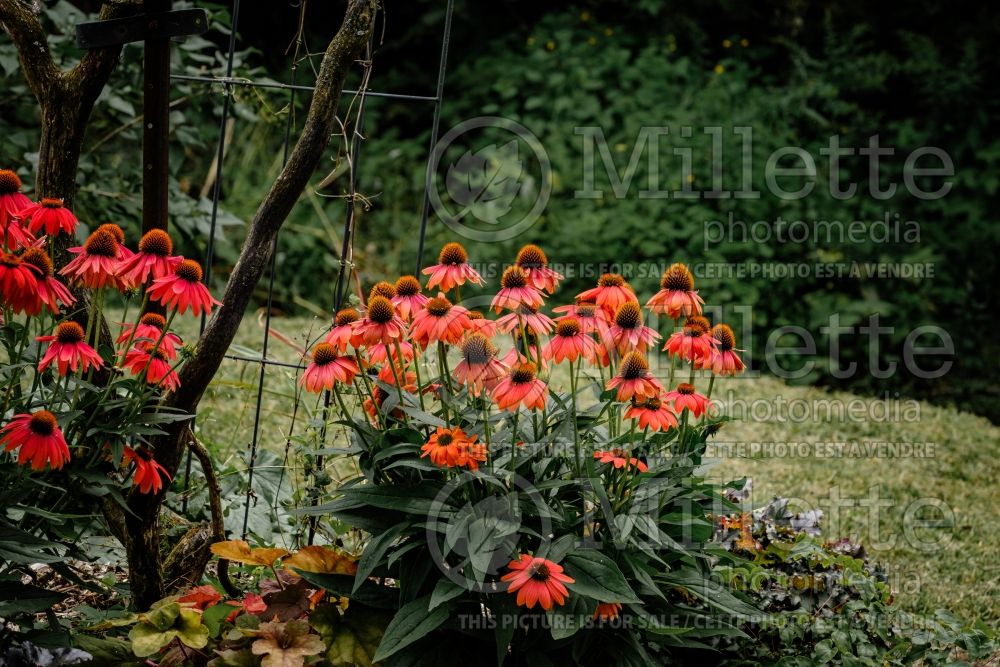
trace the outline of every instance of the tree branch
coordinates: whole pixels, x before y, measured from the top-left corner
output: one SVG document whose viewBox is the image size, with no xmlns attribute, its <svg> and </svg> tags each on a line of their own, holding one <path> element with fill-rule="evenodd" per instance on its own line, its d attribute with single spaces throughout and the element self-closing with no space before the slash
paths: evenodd
<svg viewBox="0 0 1000 667">
<path fill-rule="evenodd" d="M 44 104 L 50 98 L 53 87 L 57 85 L 61 73 L 53 61 L 46 36 L 38 19 L 28 6 L 19 0 L 0 0 L 0 24 L 10 36 L 17 50 L 21 67 L 28 84 L 39 103 Z"/>
<path fill-rule="evenodd" d="M 79 92 L 81 104 L 85 105 L 86 111 L 83 115 L 87 116 L 118 61 L 122 50 L 122 45 L 87 50 L 78 64 L 65 74 L 66 86 Z M 102 4 L 98 20 L 108 20 L 135 15 L 142 6 L 142 0 L 112 0 Z M 93 83 L 98 81 L 100 85 Z"/>
</svg>

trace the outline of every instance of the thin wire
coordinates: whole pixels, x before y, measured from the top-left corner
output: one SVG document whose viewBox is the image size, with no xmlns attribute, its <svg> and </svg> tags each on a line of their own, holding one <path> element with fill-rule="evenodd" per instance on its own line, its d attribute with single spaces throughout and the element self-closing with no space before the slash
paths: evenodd
<svg viewBox="0 0 1000 667">
<path fill-rule="evenodd" d="M 421 219 L 417 251 L 415 275 L 420 275 L 423 260 L 426 232 L 430 209 L 430 191 L 435 149 L 438 137 L 445 79 L 451 31 L 454 0 L 448 0 L 447 4 L 440 56 L 434 108 L 425 181 L 423 209 Z"/>
</svg>

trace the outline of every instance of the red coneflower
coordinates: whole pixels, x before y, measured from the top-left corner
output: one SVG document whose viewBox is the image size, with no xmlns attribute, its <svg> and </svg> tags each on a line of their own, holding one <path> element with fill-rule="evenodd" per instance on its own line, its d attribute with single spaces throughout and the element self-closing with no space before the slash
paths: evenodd
<svg viewBox="0 0 1000 667">
<path fill-rule="evenodd" d="M 620 306 L 607 333 L 609 347 L 618 351 L 622 355 L 633 350 L 644 352 L 661 337 L 654 329 L 644 326 L 642 313 L 638 302 L 628 301 Z"/>
<path fill-rule="evenodd" d="M 716 374 L 721 376 L 734 375 L 745 371 L 745 365 L 735 349 L 735 336 L 733 331 L 728 325 L 720 323 L 714 326 L 710 331 L 712 338 L 718 341 L 718 345 L 713 349 L 710 356 L 701 358 L 697 364 L 697 368 L 710 368 Z"/>
<path fill-rule="evenodd" d="M 13 170 L 0 170 L 0 228 L 3 234 L 2 242 L 5 247 L 12 249 L 29 246 L 34 240 L 31 234 L 22 226 L 18 217 L 19 212 L 31 205 L 31 200 L 21 192 L 21 180 Z"/>
<path fill-rule="evenodd" d="M 541 292 L 533 285 L 529 283 L 527 276 L 521 268 L 516 266 L 510 266 L 503 272 L 501 279 L 501 290 L 492 298 L 491 307 L 499 314 L 503 309 L 516 310 L 521 304 L 537 308 L 543 304 L 543 298 Z"/>
<path fill-rule="evenodd" d="M 634 401 L 626 411 L 624 417 L 638 421 L 639 428 L 648 429 L 653 432 L 664 431 L 678 426 L 676 416 L 667 404 L 658 396 L 644 398 L 644 400 Z"/>
<path fill-rule="evenodd" d="M 625 453 L 620 448 L 606 451 L 598 451 L 594 452 L 594 459 L 601 463 L 607 463 L 612 465 L 616 469 L 621 469 L 627 466 L 636 468 L 640 472 L 647 472 L 648 466 L 636 457 L 627 457 Z"/>
<path fill-rule="evenodd" d="M 348 385 L 352 384 L 355 377 L 360 371 L 356 362 L 353 358 L 339 355 L 336 347 L 327 343 L 319 343 L 313 348 L 312 355 L 313 359 L 304 372 L 298 383 L 308 391 L 318 393 L 324 390 L 332 390 L 336 382 Z"/>
<path fill-rule="evenodd" d="M 517 560 L 512 560 L 507 566 L 510 572 L 501 577 L 502 581 L 510 582 L 508 593 L 517 594 L 516 603 L 529 609 L 539 604 L 544 611 L 550 610 L 554 604 L 563 605 L 569 593 L 564 584 L 572 584 L 576 581 L 564 573 L 560 565 L 546 559 L 522 553 Z"/>
<path fill-rule="evenodd" d="M 212 297 L 207 287 L 201 282 L 203 275 L 201 265 L 194 260 L 184 259 L 175 266 L 171 274 L 154 280 L 148 293 L 151 300 L 157 301 L 167 308 L 176 308 L 178 313 L 183 314 L 189 310 L 197 316 L 204 312 L 209 314 L 213 305 L 221 305 L 221 303 Z"/>
<path fill-rule="evenodd" d="M 673 404 L 673 410 L 678 414 L 684 410 L 690 410 L 693 416 L 697 418 L 706 412 L 710 404 L 709 399 L 705 396 L 696 392 L 694 385 L 687 383 L 682 383 L 677 386 L 676 390 L 670 391 L 665 395 L 663 400 Z"/>
<path fill-rule="evenodd" d="M 390 357 L 396 362 L 398 368 L 398 357 L 396 345 L 387 345 L 383 343 L 379 343 L 368 347 L 365 361 L 366 365 L 375 365 L 385 363 Z M 398 343 L 404 361 L 408 363 L 413 360 L 415 354 L 413 345 L 406 341 Z"/>
<path fill-rule="evenodd" d="M 172 256 L 173 246 L 172 239 L 166 231 L 158 229 L 154 229 L 144 234 L 139 243 L 139 252 L 124 258 L 119 262 L 118 273 L 119 277 L 127 284 L 133 286 L 141 285 L 151 278 L 156 279 L 170 276 L 183 260 L 182 256 Z"/>
<path fill-rule="evenodd" d="M 403 372 L 403 368 L 395 361 L 384 365 L 379 371 L 377 376 L 378 380 L 392 386 L 396 386 L 396 379 L 398 375 L 404 391 L 411 393 L 417 392 L 416 379 L 416 373 L 411 371 Z"/>
<path fill-rule="evenodd" d="M 663 347 L 664 351 L 697 365 L 704 360 L 712 359 L 712 352 L 720 343 L 709 334 L 711 327 L 706 319 L 699 315 L 693 315 L 684 321 L 684 325 L 681 330 L 671 335 Z"/>
<path fill-rule="evenodd" d="M 462 341 L 461 350 L 462 359 L 454 369 L 453 374 L 456 380 L 461 384 L 467 385 L 471 394 L 478 397 L 484 388 L 488 390 L 494 389 L 507 372 L 507 367 L 496 358 L 497 350 L 483 333 L 471 333 Z"/>
<path fill-rule="evenodd" d="M 117 277 L 118 262 L 120 258 L 119 243 L 110 231 L 103 229 L 98 229 L 91 234 L 83 246 L 70 248 L 69 252 L 78 255 L 63 267 L 59 274 L 69 278 L 75 283 L 93 289 L 99 289 L 109 286 L 117 288 L 123 284 Z"/>
<path fill-rule="evenodd" d="M 410 331 L 412 340 L 421 347 L 425 348 L 431 343 L 440 341 L 450 344 L 456 344 L 471 327 L 467 309 L 458 305 L 454 305 L 445 297 L 444 293 L 440 293 L 437 297 L 429 299 L 422 309 L 414 313 Z"/>
<path fill-rule="evenodd" d="M 35 309 L 38 303 L 38 281 L 35 272 L 31 266 L 24 263 L 16 255 L 3 252 L 0 256 L 0 297 L 5 305 L 10 308 L 16 313 L 26 312 Z"/>
<path fill-rule="evenodd" d="M 331 330 L 326 334 L 325 342 L 336 347 L 340 354 L 344 354 L 349 347 L 357 348 L 362 345 L 362 341 L 355 329 L 355 323 L 360 321 L 361 317 L 357 310 L 353 308 L 345 308 L 336 313 Z"/>
<path fill-rule="evenodd" d="M 547 256 L 539 246 L 533 244 L 529 244 L 522 247 L 518 253 L 515 262 L 526 274 L 530 283 L 540 290 L 553 294 L 556 290 L 560 281 L 564 279 L 563 275 L 549 268 Z"/>
<path fill-rule="evenodd" d="M 82 372 L 86 372 L 90 368 L 99 368 L 103 366 L 103 360 L 97 352 L 91 346 L 84 342 L 84 330 L 77 322 L 68 321 L 59 324 L 56 328 L 54 335 L 36 337 L 37 341 L 50 343 L 46 352 L 38 366 L 39 372 L 43 372 L 49 365 L 55 362 L 59 376 L 66 376 L 68 369 L 75 373 L 79 367 Z"/>
<path fill-rule="evenodd" d="M 555 328 L 556 324 L 553 320 L 543 313 L 538 312 L 538 307 L 523 304 L 517 307 L 515 311 L 501 317 L 496 321 L 498 329 L 502 332 L 507 333 L 518 328 L 522 323 L 526 330 L 531 332 L 537 336 L 545 335 L 549 333 Z"/>
<path fill-rule="evenodd" d="M 577 295 L 576 300 L 586 302 L 593 302 L 604 309 L 609 318 L 613 317 L 621 305 L 629 301 L 638 301 L 634 291 L 621 275 L 608 273 L 602 275 L 598 280 L 596 287 L 585 291 Z"/>
<path fill-rule="evenodd" d="M 354 324 L 354 330 L 364 344 L 373 345 L 378 343 L 393 344 L 393 340 L 404 340 L 406 326 L 396 313 L 395 308 L 390 300 L 381 296 L 376 296 L 369 300 L 366 317 Z"/>
<path fill-rule="evenodd" d="M 469 331 L 482 334 L 488 338 L 492 338 L 497 335 L 497 325 L 496 320 L 488 320 L 479 310 L 469 310 Z"/>
<path fill-rule="evenodd" d="M 621 603 L 599 603 L 596 608 L 592 618 L 594 620 L 607 621 L 617 619 L 622 608 Z"/>
<path fill-rule="evenodd" d="M 506 378 L 499 382 L 492 392 L 493 400 L 501 410 L 516 412 L 519 405 L 523 405 L 527 410 L 544 409 L 548 395 L 548 387 L 537 375 L 536 364 L 529 362 L 515 362 L 511 368 Z"/>
<path fill-rule="evenodd" d="M 169 331 L 163 333 L 166 326 L 166 321 L 164 317 L 156 313 L 145 313 L 141 317 L 136 325 L 126 325 L 122 332 L 116 340 L 116 344 L 120 345 L 126 343 L 130 340 L 134 342 L 147 341 L 155 344 L 158 340 L 167 360 L 175 360 L 177 356 L 177 347 L 183 344 L 178 334 Z"/>
<path fill-rule="evenodd" d="M 575 362 L 582 357 L 589 362 L 595 359 L 597 343 L 593 338 L 583 331 L 578 319 L 572 316 L 560 318 L 556 326 L 555 334 L 543 350 L 543 356 L 557 364 L 565 360 Z"/>
<path fill-rule="evenodd" d="M 466 467 L 472 470 L 478 470 L 478 464 L 487 460 L 487 453 L 485 445 L 475 443 L 477 435 L 468 436 L 458 427 L 451 429 L 444 427 L 439 427 L 436 431 L 421 448 L 421 458 L 428 457 L 436 465 L 443 467 Z"/>
<path fill-rule="evenodd" d="M 653 312 L 666 315 L 672 319 L 677 320 L 682 316 L 687 317 L 701 314 L 704 301 L 694 289 L 694 277 L 685 264 L 675 263 L 665 270 L 660 281 L 660 291 L 647 301 L 646 306 Z"/>
<path fill-rule="evenodd" d="M 124 448 L 123 463 L 131 462 L 135 464 L 135 470 L 133 476 L 133 485 L 138 488 L 139 492 L 144 494 L 159 493 L 163 487 L 162 477 L 170 481 L 172 478 L 163 466 L 153 459 L 152 454 L 144 449 L 137 451 L 128 446 Z"/>
<path fill-rule="evenodd" d="M 123 365 L 127 369 L 135 376 L 145 375 L 145 382 L 153 386 L 161 386 L 170 391 L 176 390 L 180 386 L 179 375 L 172 369 L 163 346 L 155 347 L 155 343 L 142 341 L 126 354 Z"/>
<path fill-rule="evenodd" d="M 565 313 L 564 317 L 575 317 L 579 322 L 583 333 L 596 333 L 602 336 L 608 327 L 610 321 L 604 309 L 597 306 L 595 302 L 581 301 L 571 305 L 565 305 L 552 309 L 556 313 Z"/>
<path fill-rule="evenodd" d="M 24 311 L 29 315 L 36 315 L 41 312 L 44 305 L 53 313 L 58 313 L 61 305 L 72 305 L 76 300 L 66 287 L 54 277 L 54 269 L 52 261 L 44 250 L 36 246 L 31 246 L 26 249 L 20 258 L 21 262 L 36 269 L 36 294 L 37 298 L 34 304 Z"/>
<path fill-rule="evenodd" d="M 417 278 L 411 275 L 399 277 L 394 286 L 395 294 L 391 299 L 401 318 L 408 323 L 417 311 L 421 310 L 430 298 L 421 293 L 421 285 Z"/>
<path fill-rule="evenodd" d="M 658 396 L 663 388 L 657 379 L 650 373 L 648 363 L 642 353 L 633 351 L 628 353 L 622 358 L 619 368 L 618 374 L 607 383 L 606 389 L 617 389 L 617 401 L 624 402 L 633 398 L 640 399 Z"/>
<path fill-rule="evenodd" d="M 40 410 L 33 413 L 15 415 L 0 431 L 0 445 L 4 445 L 7 453 L 19 448 L 18 462 L 21 466 L 30 462 L 32 470 L 41 471 L 48 464 L 52 470 L 60 469 L 70 458 L 68 447 L 54 414 L 46 410 Z"/>
<path fill-rule="evenodd" d="M 62 199 L 56 198 L 44 198 L 39 202 L 28 205 L 17 213 L 17 216 L 27 223 L 29 231 L 36 236 L 40 230 L 44 229 L 45 234 L 49 236 L 55 236 L 61 233 L 72 235 L 78 223 L 77 219 L 69 209 L 65 207 Z"/>
<path fill-rule="evenodd" d="M 427 285 L 427 289 L 438 288 L 446 293 L 456 286 L 460 286 L 468 282 L 479 285 L 483 285 L 484 281 L 478 272 L 469 265 L 467 252 L 461 244 L 452 242 L 445 245 L 439 253 L 439 264 L 423 269 L 422 274 L 431 276 Z"/>
</svg>

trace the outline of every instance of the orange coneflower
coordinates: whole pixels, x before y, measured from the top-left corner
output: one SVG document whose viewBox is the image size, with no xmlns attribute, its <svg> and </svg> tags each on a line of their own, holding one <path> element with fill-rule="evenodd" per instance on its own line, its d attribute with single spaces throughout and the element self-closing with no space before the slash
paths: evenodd
<svg viewBox="0 0 1000 667">
<path fill-rule="evenodd" d="M 156 279 L 170 276 L 184 258 L 180 256 L 172 256 L 173 246 L 172 239 L 166 231 L 159 229 L 153 229 L 146 233 L 139 242 L 139 252 L 121 260 L 118 267 L 118 275 L 126 283 L 134 286 L 141 285 L 151 278 Z"/>
<path fill-rule="evenodd" d="M 396 296 L 396 291 L 394 285 L 384 281 L 380 281 L 374 284 L 369 291 L 368 299 L 369 301 L 376 296 L 381 296 L 391 300 Z"/>
<path fill-rule="evenodd" d="M 644 326 L 642 313 L 638 302 L 628 301 L 620 306 L 615 315 L 613 322 L 607 331 L 608 347 L 616 350 L 622 355 L 633 350 L 644 352 L 661 337 L 654 329 Z"/>
<path fill-rule="evenodd" d="M 597 306 L 595 302 L 589 301 L 579 301 L 575 304 L 562 306 L 552 309 L 556 313 L 565 313 L 564 317 L 575 317 L 579 322 L 583 333 L 596 333 L 602 336 L 609 326 L 610 320 L 604 309 Z"/>
<path fill-rule="evenodd" d="M 364 344 L 369 345 L 380 343 L 392 344 L 396 340 L 402 340 L 405 336 L 405 324 L 396 313 L 395 308 L 390 300 L 381 296 L 376 296 L 369 300 L 366 316 L 361 320 L 353 324 L 354 330 Z"/>
<path fill-rule="evenodd" d="M 152 454 L 144 449 L 137 451 L 127 446 L 124 448 L 123 463 L 131 462 L 135 464 L 135 470 L 133 476 L 133 484 L 142 494 L 159 493 L 163 486 L 163 481 L 161 476 L 170 481 L 171 477 L 164 467 L 153 459 Z"/>
<path fill-rule="evenodd" d="M 634 467 L 640 472 L 646 472 L 649 468 L 644 462 L 635 457 L 627 457 L 624 451 L 620 449 L 615 449 L 606 451 L 595 451 L 593 457 L 600 463 L 607 463 L 612 465 L 616 469 L 621 469 L 627 467 Z"/>
<path fill-rule="evenodd" d="M 710 325 L 706 318 L 699 316 L 692 316 L 686 319 L 682 330 L 671 335 L 662 349 L 673 355 L 698 365 L 702 360 L 711 359 L 714 350 L 720 342 L 710 335 Z"/>
<path fill-rule="evenodd" d="M 465 249 L 461 244 L 453 242 L 445 245 L 439 253 L 439 264 L 423 269 L 422 274 L 431 276 L 427 285 L 427 290 L 437 287 L 442 291 L 447 292 L 456 286 L 460 286 L 468 282 L 480 285 L 485 284 L 479 273 L 468 264 L 468 255 Z"/>
<path fill-rule="evenodd" d="M 536 364 L 529 362 L 517 362 L 511 368 L 507 377 L 497 384 L 492 393 L 494 401 L 501 410 L 516 412 L 519 405 L 523 405 L 527 410 L 544 409 L 548 395 L 548 387 L 537 375 Z"/>
<path fill-rule="evenodd" d="M 733 331 L 728 325 L 720 323 L 714 326 L 710 331 L 711 335 L 718 343 L 709 356 L 701 358 L 697 364 L 697 368 L 710 368 L 716 374 L 722 376 L 739 374 L 745 370 L 745 364 L 737 353 L 735 346 L 735 336 Z"/>
<path fill-rule="evenodd" d="M 121 345 L 131 340 L 135 342 L 146 341 L 156 344 L 158 340 L 165 357 L 169 360 L 175 360 L 177 356 L 177 347 L 183 344 L 178 334 L 168 331 L 164 332 L 166 321 L 164 317 L 156 313 L 145 313 L 134 326 L 130 324 L 125 326 L 115 343 Z"/>
<path fill-rule="evenodd" d="M 609 318 L 613 317 L 621 305 L 629 301 L 638 301 L 634 291 L 621 275 L 608 273 L 602 275 L 598 280 L 596 287 L 585 291 L 577 295 L 576 299 L 583 302 L 591 301 L 604 309 Z"/>
<path fill-rule="evenodd" d="M 356 330 L 355 323 L 360 321 L 361 317 L 357 310 L 353 308 L 344 308 L 336 313 L 332 327 L 325 337 L 325 342 L 336 347 L 340 354 L 344 354 L 349 347 L 358 348 L 362 345 L 362 341 Z"/>
<path fill-rule="evenodd" d="M 694 277 L 686 265 L 676 262 L 665 270 L 660 281 L 660 291 L 647 301 L 646 306 L 653 312 L 666 315 L 675 320 L 682 316 L 687 317 L 701 314 L 704 301 L 694 289 Z"/>
<path fill-rule="evenodd" d="M 308 391 L 318 393 L 325 389 L 332 390 L 336 381 L 348 385 L 353 383 L 354 377 L 360 372 L 356 362 L 352 357 L 339 356 L 336 347 L 327 343 L 319 343 L 313 348 L 312 355 L 313 359 L 304 372 L 298 383 Z"/>
<path fill-rule="evenodd" d="M 491 307 L 498 313 L 504 309 L 515 310 L 522 305 L 538 308 L 543 304 L 543 298 L 541 292 L 533 285 L 529 283 L 526 273 L 517 265 L 506 268 L 501 278 L 501 289 L 494 297 L 491 302 Z"/>
<path fill-rule="evenodd" d="M 643 429 L 648 429 L 655 432 L 678 427 L 676 416 L 664 400 L 657 396 L 656 396 L 633 402 L 623 416 L 630 419 L 638 420 L 638 426 Z"/>
<path fill-rule="evenodd" d="M 16 313 L 26 312 L 34 309 L 38 303 L 38 280 L 35 272 L 31 266 L 24 263 L 17 255 L 3 252 L 0 256 L 0 298 L 6 306 L 10 308 Z"/>
<path fill-rule="evenodd" d="M 564 584 L 572 584 L 576 581 L 564 573 L 560 565 L 546 559 L 522 553 L 517 560 L 512 560 L 507 566 L 510 572 L 501 577 L 501 580 L 509 582 L 508 593 L 517 593 L 516 604 L 532 609 L 536 603 L 540 604 L 543 610 L 549 611 L 554 604 L 563 605 L 569 593 Z"/>
<path fill-rule="evenodd" d="M 497 323 L 493 320 L 486 319 L 483 313 L 479 311 L 473 311 L 469 310 L 468 315 L 470 322 L 470 332 L 481 333 L 490 338 L 494 337 L 497 332 Z"/>
<path fill-rule="evenodd" d="M 622 606 L 620 603 L 599 603 L 596 608 L 592 618 L 596 620 L 606 621 L 615 619 L 619 616 Z"/>
<path fill-rule="evenodd" d="M 82 372 L 86 372 L 89 368 L 100 368 L 104 363 L 102 358 L 91 346 L 84 342 L 84 330 L 78 323 L 71 321 L 61 323 L 57 326 L 53 335 L 36 337 L 37 341 L 49 343 L 46 353 L 38 364 L 38 372 L 42 372 L 55 361 L 59 376 L 65 376 L 68 370 L 76 372 L 79 367 Z"/>
<path fill-rule="evenodd" d="M 56 198 L 43 198 L 40 202 L 28 205 L 16 215 L 27 223 L 29 231 L 36 236 L 40 230 L 44 229 L 46 235 L 55 236 L 61 233 L 73 234 L 78 221 L 71 211 L 65 207 L 62 199 Z"/>
<path fill-rule="evenodd" d="M 387 345 L 383 343 L 379 343 L 368 347 L 365 361 L 366 365 L 375 365 L 384 363 L 391 357 L 398 364 L 398 357 L 396 345 Z M 407 364 L 413 360 L 415 352 L 412 344 L 406 341 L 403 341 L 398 343 L 404 362 Z"/>
<path fill-rule="evenodd" d="M 607 383 L 606 389 L 617 389 L 616 399 L 620 402 L 624 402 L 635 397 L 639 399 L 658 396 L 663 388 L 657 379 L 650 373 L 648 363 L 642 353 L 633 351 L 626 354 L 621 361 L 618 374 Z"/>
<path fill-rule="evenodd" d="M 518 253 L 515 262 L 526 274 L 530 283 L 540 290 L 553 294 L 556 290 L 560 281 L 564 279 L 564 276 L 548 267 L 548 260 L 546 254 L 538 245 L 529 244 L 522 247 Z"/>
<path fill-rule="evenodd" d="M 549 364 L 542 353 L 542 347 L 538 336 L 533 331 L 526 329 L 523 338 L 520 330 L 515 329 L 512 333 L 514 340 L 514 346 L 502 357 L 502 362 L 509 367 L 515 364 L 520 360 L 528 359 L 538 362 L 540 357 L 540 364 L 541 370 L 547 370 Z"/>
<path fill-rule="evenodd" d="M 663 400 L 672 403 L 674 411 L 678 414 L 684 410 L 690 410 L 693 416 L 697 418 L 706 412 L 710 405 L 709 399 L 705 396 L 696 392 L 694 385 L 687 383 L 682 383 L 677 386 L 676 390 L 670 391 L 665 395 Z"/>
<path fill-rule="evenodd" d="M 414 313 L 422 309 L 430 298 L 421 293 L 421 285 L 417 278 L 411 275 L 399 277 L 394 286 L 395 294 L 391 299 L 401 318 L 407 322 L 411 321 Z"/>
<path fill-rule="evenodd" d="M 7 452 L 20 448 L 17 461 L 21 466 L 29 462 L 33 470 L 40 471 L 48 464 L 52 470 L 60 469 L 70 458 L 69 449 L 54 414 L 46 410 L 40 410 L 30 414 L 25 413 L 16 415 L 0 430 L 0 445 L 4 445 Z"/>
<path fill-rule="evenodd" d="M 458 427 L 451 429 L 444 427 L 439 427 L 436 431 L 421 448 L 421 458 L 428 457 L 435 464 L 442 467 L 466 467 L 472 470 L 478 470 L 478 464 L 487 460 L 487 453 L 485 445 L 475 443 L 477 435 L 468 436 Z"/>
<path fill-rule="evenodd" d="M 462 341 L 461 348 L 462 359 L 453 371 L 454 378 L 460 383 L 468 386 L 470 393 L 474 396 L 479 396 L 483 389 L 492 390 L 507 373 L 507 367 L 496 358 L 497 350 L 483 333 L 471 333 Z"/>
<path fill-rule="evenodd" d="M 442 292 L 436 297 L 429 299 L 423 308 L 415 313 L 410 327 L 411 339 L 421 347 L 425 348 L 431 343 L 440 341 L 450 344 L 456 344 L 471 327 L 467 309 L 461 306 L 452 304 Z"/>
<path fill-rule="evenodd" d="M 29 307 L 24 310 L 29 315 L 36 315 L 40 313 L 44 305 L 53 313 L 58 313 L 61 305 L 72 305 L 76 300 L 66 287 L 54 277 L 54 269 L 53 264 L 47 253 L 42 248 L 35 246 L 29 246 L 20 257 L 21 263 L 36 268 L 36 292 L 37 300 Z"/>
<path fill-rule="evenodd" d="M 117 288 L 123 285 L 117 276 L 118 263 L 121 256 L 117 239 L 109 230 L 97 229 L 90 235 L 84 245 L 68 249 L 77 256 L 61 269 L 60 274 L 69 278 L 75 283 L 93 289 L 99 289 L 109 286 Z"/>
<path fill-rule="evenodd" d="M 179 314 L 183 314 L 190 309 L 195 316 L 199 315 L 203 312 L 209 314 L 213 305 L 221 305 L 221 303 L 212 297 L 207 287 L 201 282 L 203 274 L 200 264 L 194 260 L 183 259 L 174 269 L 172 274 L 154 280 L 149 292 L 150 299 L 158 301 L 167 308 L 176 308 Z"/>
<path fill-rule="evenodd" d="M 18 213 L 32 204 L 31 200 L 21 192 L 21 180 L 13 170 L 0 170 L 0 229 L 3 235 L 2 244 L 12 250 L 19 247 L 26 247 L 34 241 L 33 236 L 21 225 Z"/>
<path fill-rule="evenodd" d="M 501 317 L 496 321 L 498 329 L 505 334 L 516 329 L 523 324 L 526 330 L 531 332 L 537 336 L 545 335 L 551 332 L 555 327 L 555 322 L 545 314 L 539 312 L 537 307 L 525 304 L 521 304 L 516 310 Z"/>
<path fill-rule="evenodd" d="M 135 376 L 143 375 L 146 383 L 155 386 L 161 385 L 169 391 L 175 391 L 180 385 L 179 375 L 171 367 L 165 349 L 162 345 L 158 347 L 153 342 L 141 341 L 127 352 L 122 366 L 127 369 Z"/>
<path fill-rule="evenodd" d="M 597 344 L 593 338 L 582 330 L 579 320 L 572 316 L 561 317 L 556 326 L 555 334 L 543 350 L 543 356 L 557 364 L 565 360 L 574 363 L 581 357 L 588 361 L 593 361 L 595 357 Z"/>
</svg>

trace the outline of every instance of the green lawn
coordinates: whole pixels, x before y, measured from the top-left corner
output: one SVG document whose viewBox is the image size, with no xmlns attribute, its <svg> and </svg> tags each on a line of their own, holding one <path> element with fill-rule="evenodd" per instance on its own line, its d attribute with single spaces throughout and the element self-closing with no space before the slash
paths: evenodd
<svg viewBox="0 0 1000 667">
<path fill-rule="evenodd" d="M 822 509 L 826 515 L 824 529 L 826 538 L 848 536 L 865 544 L 873 558 L 886 564 L 900 603 L 907 608 L 925 612 L 945 606 L 969 621 L 980 619 L 995 627 L 1000 619 L 1000 561 L 995 557 L 1000 539 L 1000 509 L 995 501 L 995 484 L 1000 475 L 1000 429 L 980 417 L 922 403 L 901 412 L 900 419 L 864 418 L 872 401 L 858 402 L 857 396 L 786 385 L 772 378 L 742 378 L 717 384 L 714 397 L 733 396 L 766 417 L 779 397 L 789 406 L 785 421 L 749 418 L 729 423 L 716 437 L 722 443 L 804 443 L 807 450 L 791 456 L 760 455 L 760 451 L 716 450 L 724 455 L 711 473 L 730 480 L 746 476 L 754 479 L 753 502 L 764 503 L 774 494 L 795 498 L 800 507 Z M 204 398 L 197 423 L 202 437 L 220 456 L 244 458 L 252 435 L 259 369 L 257 364 L 227 360 Z M 266 372 L 260 424 L 260 446 L 279 454 L 283 453 L 294 404 L 294 375 L 291 369 L 270 367 Z M 857 452 L 845 457 L 816 456 L 814 443 L 892 442 L 933 443 L 924 450 L 933 456 L 872 456 Z M 271 328 L 300 343 L 324 327 L 317 318 L 275 318 Z M 233 352 L 250 356 L 259 354 L 263 328 L 256 315 L 248 314 Z M 273 337 L 268 357 L 289 362 L 297 361 L 296 351 Z M 830 416 L 826 406 L 851 402 L 860 415 Z M 296 429 L 302 429 L 302 418 L 317 406 L 315 397 L 309 396 L 299 406 Z M 943 522 L 942 514 L 926 498 L 951 509 Z M 186 322 L 190 340 L 194 340 L 197 322 Z"/>
</svg>

